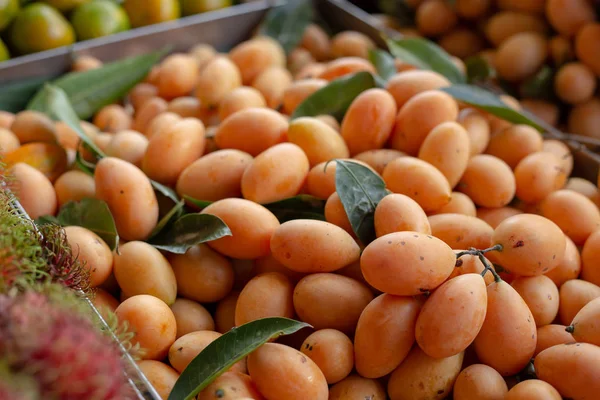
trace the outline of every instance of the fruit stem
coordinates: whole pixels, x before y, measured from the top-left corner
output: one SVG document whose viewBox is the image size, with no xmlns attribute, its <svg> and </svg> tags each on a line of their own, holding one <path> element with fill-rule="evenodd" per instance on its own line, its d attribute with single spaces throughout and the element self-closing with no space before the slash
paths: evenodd
<svg viewBox="0 0 600 400">
<path fill-rule="evenodd" d="M 501 251 L 503 250 L 503 246 L 501 244 L 497 244 L 491 247 L 486 249 L 480 250 L 481 254 L 484 254 L 493 251 Z"/>
<path fill-rule="evenodd" d="M 480 252 L 480 250 L 473 248 L 471 248 L 471 249 L 459 252 L 456 254 L 456 258 L 458 259 L 466 255 L 478 255 Z"/>
<path fill-rule="evenodd" d="M 573 333 L 574 331 L 574 326 L 572 325 L 568 326 L 565 329 L 565 331 L 569 333 Z"/>
<path fill-rule="evenodd" d="M 494 277 L 495 282 L 497 283 L 503 280 L 500 277 L 489 262 L 484 256 L 482 252 L 481 252 L 477 255 L 484 266 L 485 267 L 481 275 L 484 276 L 488 271 L 491 272 Z"/>
</svg>

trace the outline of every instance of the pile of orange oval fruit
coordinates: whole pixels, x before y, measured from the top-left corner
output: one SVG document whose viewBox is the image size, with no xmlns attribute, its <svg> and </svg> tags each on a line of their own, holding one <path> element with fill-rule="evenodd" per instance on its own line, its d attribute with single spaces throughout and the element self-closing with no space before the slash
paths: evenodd
<svg viewBox="0 0 600 400">
<path fill-rule="evenodd" d="M 234 327 L 265 317 L 289 317 L 313 326 L 260 347 L 203 390 L 197 399 L 337 400 L 488 399 L 595 399 L 600 390 L 600 195 L 597 183 L 570 176 L 574 160 L 565 144 L 544 138 L 530 126 L 515 125 L 458 102 L 440 89 L 450 82 L 436 72 L 402 69 L 382 88 L 368 89 L 355 98 L 340 123 L 330 116 L 289 118 L 303 100 L 336 78 L 360 71 L 376 72 L 367 57 L 373 41 L 358 32 L 341 32 L 330 39 L 317 25 L 309 25 L 299 47 L 286 56 L 278 42 L 257 36 L 222 54 L 205 45 L 166 58 L 120 103 L 106 106 L 81 127 L 108 156 L 98 161 L 93 177 L 72 166 L 80 142 L 76 134 L 64 124 L 32 111 L 0 114 L 0 146 L 13 174 L 20 201 L 32 218 L 55 214 L 63 204 L 89 197 L 104 200 L 111 209 L 121 241 L 117 254 L 94 233 L 82 227 L 66 227 L 68 239 L 77 255 L 90 266 L 96 305 L 114 310 L 120 320 L 127 321 L 145 355 L 139 366 L 165 400 L 182 370 L 211 342 Z M 149 179 L 173 188 L 180 195 L 213 203 L 197 212 L 219 216 L 229 227 L 233 235 L 195 246 L 182 255 L 160 251 L 145 242 L 159 220 L 159 203 Z M 375 241 L 361 244 L 353 232 L 335 184 L 336 159 L 351 160 L 382 179 L 391 192 L 376 207 L 374 217 Z M 325 200 L 324 220 L 297 219 L 282 223 L 263 205 L 299 195 L 306 194 Z M 493 246 L 503 250 L 455 258 L 459 251 Z M 537 379 L 519 380 L 533 357 Z M 79 59 L 77 70 L 97 66 L 97 60 Z M 483 270 L 491 261 L 503 280 Z M 35 154 L 54 159 L 52 171 Z M 515 99 L 505 98 L 515 108 L 522 106 Z"/>
<path fill-rule="evenodd" d="M 408 35 L 421 35 L 431 38 L 452 55 L 464 59 L 474 56 L 481 56 L 496 70 L 498 77 L 522 95 L 522 104 L 549 123 L 571 133 L 600 138 L 600 101 L 597 82 L 600 75 L 600 22 L 597 12 L 598 2 L 593 0 L 457 0 L 453 2 L 444 0 L 404 0 L 415 12 L 415 27 L 406 29 L 395 27 Z M 532 79 L 545 68 L 548 72 L 541 75 L 544 89 L 535 95 L 526 85 L 536 85 Z"/>
</svg>

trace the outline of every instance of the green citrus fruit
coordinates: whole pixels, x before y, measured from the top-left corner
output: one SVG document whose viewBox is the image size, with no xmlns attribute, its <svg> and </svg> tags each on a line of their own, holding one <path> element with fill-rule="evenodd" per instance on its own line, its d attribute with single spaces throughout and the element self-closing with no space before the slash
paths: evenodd
<svg viewBox="0 0 600 400">
<path fill-rule="evenodd" d="M 15 50 L 20 54 L 27 54 L 51 49 L 71 44 L 75 42 L 75 34 L 73 28 L 65 18 L 55 9 L 43 3 L 34 3 L 27 6 L 20 11 L 10 28 L 10 40 Z"/>
<path fill-rule="evenodd" d="M 78 40 L 86 40 L 101 37 L 128 30 L 130 27 L 129 19 L 124 9 L 117 4 L 109 0 L 98 0 L 78 6 L 72 14 L 71 21 L 76 33 Z"/>
<path fill-rule="evenodd" d="M 185 16 L 212 11 L 232 6 L 232 0 L 181 0 L 182 8 L 182 14 Z"/>
<path fill-rule="evenodd" d="M 83 4 L 90 2 L 92 0 L 40 0 L 45 3 L 46 3 L 62 12 L 67 12 Z"/>
<path fill-rule="evenodd" d="M 6 28 L 19 12 L 20 6 L 19 0 L 0 0 L 0 31 Z"/>
<path fill-rule="evenodd" d="M 3 61 L 7 60 L 11 57 L 10 56 L 9 52 L 4 42 L 0 39 L 0 62 Z"/>
<path fill-rule="evenodd" d="M 129 17 L 132 27 L 137 27 L 144 26 L 167 21 L 174 20 L 180 17 L 180 5 L 178 0 L 124 0 L 123 6 Z"/>
</svg>

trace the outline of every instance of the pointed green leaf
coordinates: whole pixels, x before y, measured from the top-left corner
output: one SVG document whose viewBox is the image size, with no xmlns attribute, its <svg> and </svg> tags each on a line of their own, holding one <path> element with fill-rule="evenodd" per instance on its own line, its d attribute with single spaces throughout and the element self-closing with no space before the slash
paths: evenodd
<svg viewBox="0 0 600 400">
<path fill-rule="evenodd" d="M 184 215 L 171 224 L 162 229 L 160 233 L 147 241 L 155 248 L 178 254 L 183 254 L 190 248 L 198 244 L 218 239 L 225 236 L 231 236 L 232 234 L 228 226 L 219 218 L 213 215 L 193 213 Z"/>
<path fill-rule="evenodd" d="M 66 203 L 61 209 L 57 218 L 61 225 L 66 226 L 81 226 L 95 233 L 104 240 L 109 247 L 113 250 L 117 248 L 119 238 L 114 219 L 106 202 L 97 199 L 89 198 L 85 198 L 77 202 L 73 201 Z"/>
<path fill-rule="evenodd" d="M 452 86 L 439 89 L 446 92 L 458 100 L 467 104 L 483 110 L 503 119 L 516 124 L 524 124 L 529 125 L 543 132 L 544 130 L 540 125 L 536 123 L 533 117 L 531 117 L 526 113 L 517 111 L 511 108 L 507 105 L 497 96 L 493 93 L 484 89 L 475 86 L 463 84 L 456 84 Z"/>
<path fill-rule="evenodd" d="M 437 45 L 431 41 L 423 38 L 411 37 L 396 40 L 388 39 L 386 41 L 392 55 L 418 68 L 431 70 L 439 73 L 444 76 L 453 83 L 466 83 L 466 77 L 453 61 L 450 55 Z"/>
<path fill-rule="evenodd" d="M 195 357 L 181 374 L 167 400 L 191 400 L 202 390 L 223 373 L 236 363 L 261 346 L 271 340 L 283 335 L 289 335 L 311 325 L 285 318 L 273 317 L 253 321 L 232 329 L 209 344 L 199 355 Z"/>
<path fill-rule="evenodd" d="M 293 119 L 305 116 L 315 116 L 325 114 L 332 115 L 339 120 L 341 120 L 354 99 L 359 95 L 366 90 L 376 87 L 375 77 L 370 72 L 358 72 L 358 73 L 336 79 L 314 93 L 304 100 L 296 109 L 290 118 Z"/>
<path fill-rule="evenodd" d="M 40 78 L 34 78 L 10 82 L 0 85 L 0 110 L 17 113 L 25 109 L 28 103 L 31 99 L 50 78 L 44 77 Z"/>
<path fill-rule="evenodd" d="M 58 219 L 54 216 L 50 215 L 43 215 L 45 216 L 41 216 L 34 220 L 34 222 L 38 225 L 51 224 L 56 225 L 60 225 L 60 223 Z"/>
<path fill-rule="evenodd" d="M 308 219 L 325 220 L 324 211 L 326 201 L 309 195 L 299 195 L 294 197 L 263 205 L 268 209 L 278 218 L 281 223 L 295 219 Z"/>
<path fill-rule="evenodd" d="M 479 56 L 473 56 L 465 59 L 465 64 L 467 72 L 467 77 L 469 82 L 484 82 L 488 80 L 496 77 L 496 71 L 483 57 Z"/>
<path fill-rule="evenodd" d="M 46 114 L 52 119 L 62 121 L 75 131 L 83 142 L 88 146 L 95 156 L 104 157 L 103 153 L 81 127 L 79 118 L 75 112 L 64 90 L 51 84 L 46 84 L 42 90 L 37 95 L 30 105 L 29 109 L 38 111 Z"/>
<path fill-rule="evenodd" d="M 183 199 L 178 202 L 170 209 L 168 213 L 163 216 L 151 233 L 149 237 L 152 238 L 158 234 L 170 223 L 180 216 L 181 212 L 183 209 L 185 202 Z"/>
<path fill-rule="evenodd" d="M 78 149 L 76 152 L 75 159 L 75 165 L 83 172 L 91 176 L 94 176 L 95 166 L 94 164 L 87 161 L 82 157 L 81 153 Z"/>
<path fill-rule="evenodd" d="M 374 66 L 376 67 L 378 75 L 386 81 L 390 79 L 394 75 L 397 73 L 394 57 L 386 51 L 379 49 L 371 49 L 369 52 L 369 59 Z"/>
<path fill-rule="evenodd" d="M 158 182 L 151 180 L 150 179 L 151 184 L 155 191 L 159 192 L 160 193 L 171 200 L 175 203 L 179 203 L 180 199 L 176 192 L 172 189 Z"/>
<path fill-rule="evenodd" d="M 335 179 L 337 192 L 343 205 L 354 232 L 365 246 L 375 239 L 374 217 L 375 209 L 378 204 L 389 192 L 386 188 L 384 180 L 370 169 L 362 165 L 355 162 L 344 160 L 335 160 L 336 164 L 336 175 Z"/>
<path fill-rule="evenodd" d="M 521 97 L 538 99 L 551 100 L 554 96 L 554 81 L 555 71 L 550 67 L 546 65 L 532 77 L 521 84 L 520 89 Z"/>
<path fill-rule="evenodd" d="M 65 93 L 78 117 L 84 120 L 91 118 L 98 110 L 121 99 L 138 83 L 144 79 L 154 65 L 167 53 L 168 49 L 158 51 L 106 64 L 100 68 L 81 72 L 71 72 L 52 82 L 54 86 L 61 88 Z M 31 109 L 37 109 L 38 96 L 43 95 L 39 92 L 27 106 Z"/>
<path fill-rule="evenodd" d="M 288 55 L 300 42 L 306 28 L 311 22 L 313 18 L 313 13 L 312 2 L 305 0 L 291 0 L 284 5 L 272 8 L 267 14 L 259 28 L 259 33 L 271 37 L 279 42 Z"/>
<path fill-rule="evenodd" d="M 206 201 L 195 199 L 189 196 L 185 195 L 184 194 L 184 199 L 195 205 L 197 207 L 201 209 L 202 209 L 208 206 L 214 202 L 210 201 Z"/>
</svg>

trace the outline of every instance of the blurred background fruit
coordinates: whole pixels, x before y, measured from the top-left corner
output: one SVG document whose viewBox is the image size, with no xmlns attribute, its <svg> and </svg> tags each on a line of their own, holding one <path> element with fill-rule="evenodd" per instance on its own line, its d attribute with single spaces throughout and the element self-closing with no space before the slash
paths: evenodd
<svg viewBox="0 0 600 400">
<path fill-rule="evenodd" d="M 123 8 L 111 0 L 97 0 L 84 4 L 75 9 L 72 15 L 71 20 L 73 26 L 78 40 L 86 40 L 100 37 L 128 30 L 130 27 L 129 17 Z"/>
<path fill-rule="evenodd" d="M 69 45 L 75 42 L 75 33 L 72 27 L 63 15 L 54 8 L 44 3 L 34 3 L 26 6 L 18 13 L 10 28 L 9 38 L 11 44 L 17 54 L 27 54 L 55 48 L 62 46 Z"/>
<path fill-rule="evenodd" d="M 88 3 L 94 0 L 40 0 L 43 2 L 57 9 L 62 12 L 68 12 L 79 6 L 83 4 Z"/>
<path fill-rule="evenodd" d="M 558 128 L 572 133 L 600 138 L 600 95 L 599 91 L 600 65 L 600 2 L 594 0 L 379 0 L 349 0 L 373 14 L 376 22 L 382 27 L 396 30 L 403 34 L 419 35 L 433 40 L 450 54 L 463 60 L 467 66 L 487 64 L 491 73 L 487 80 L 523 102 L 527 109 Z"/>
<path fill-rule="evenodd" d="M 176 19 L 180 17 L 180 5 L 179 0 L 124 0 L 123 6 L 129 17 L 132 27 L 139 27 L 167 21 Z"/>
<path fill-rule="evenodd" d="M 7 60 L 11 57 L 10 56 L 9 52 L 4 42 L 0 39 L 0 62 L 3 61 Z"/>
<path fill-rule="evenodd" d="M 0 0 L 0 31 L 4 30 L 12 21 L 16 16 L 20 8 L 19 0 Z"/>
<path fill-rule="evenodd" d="M 232 0 L 181 0 L 181 5 L 182 15 L 185 16 L 212 11 L 232 6 Z"/>
</svg>

